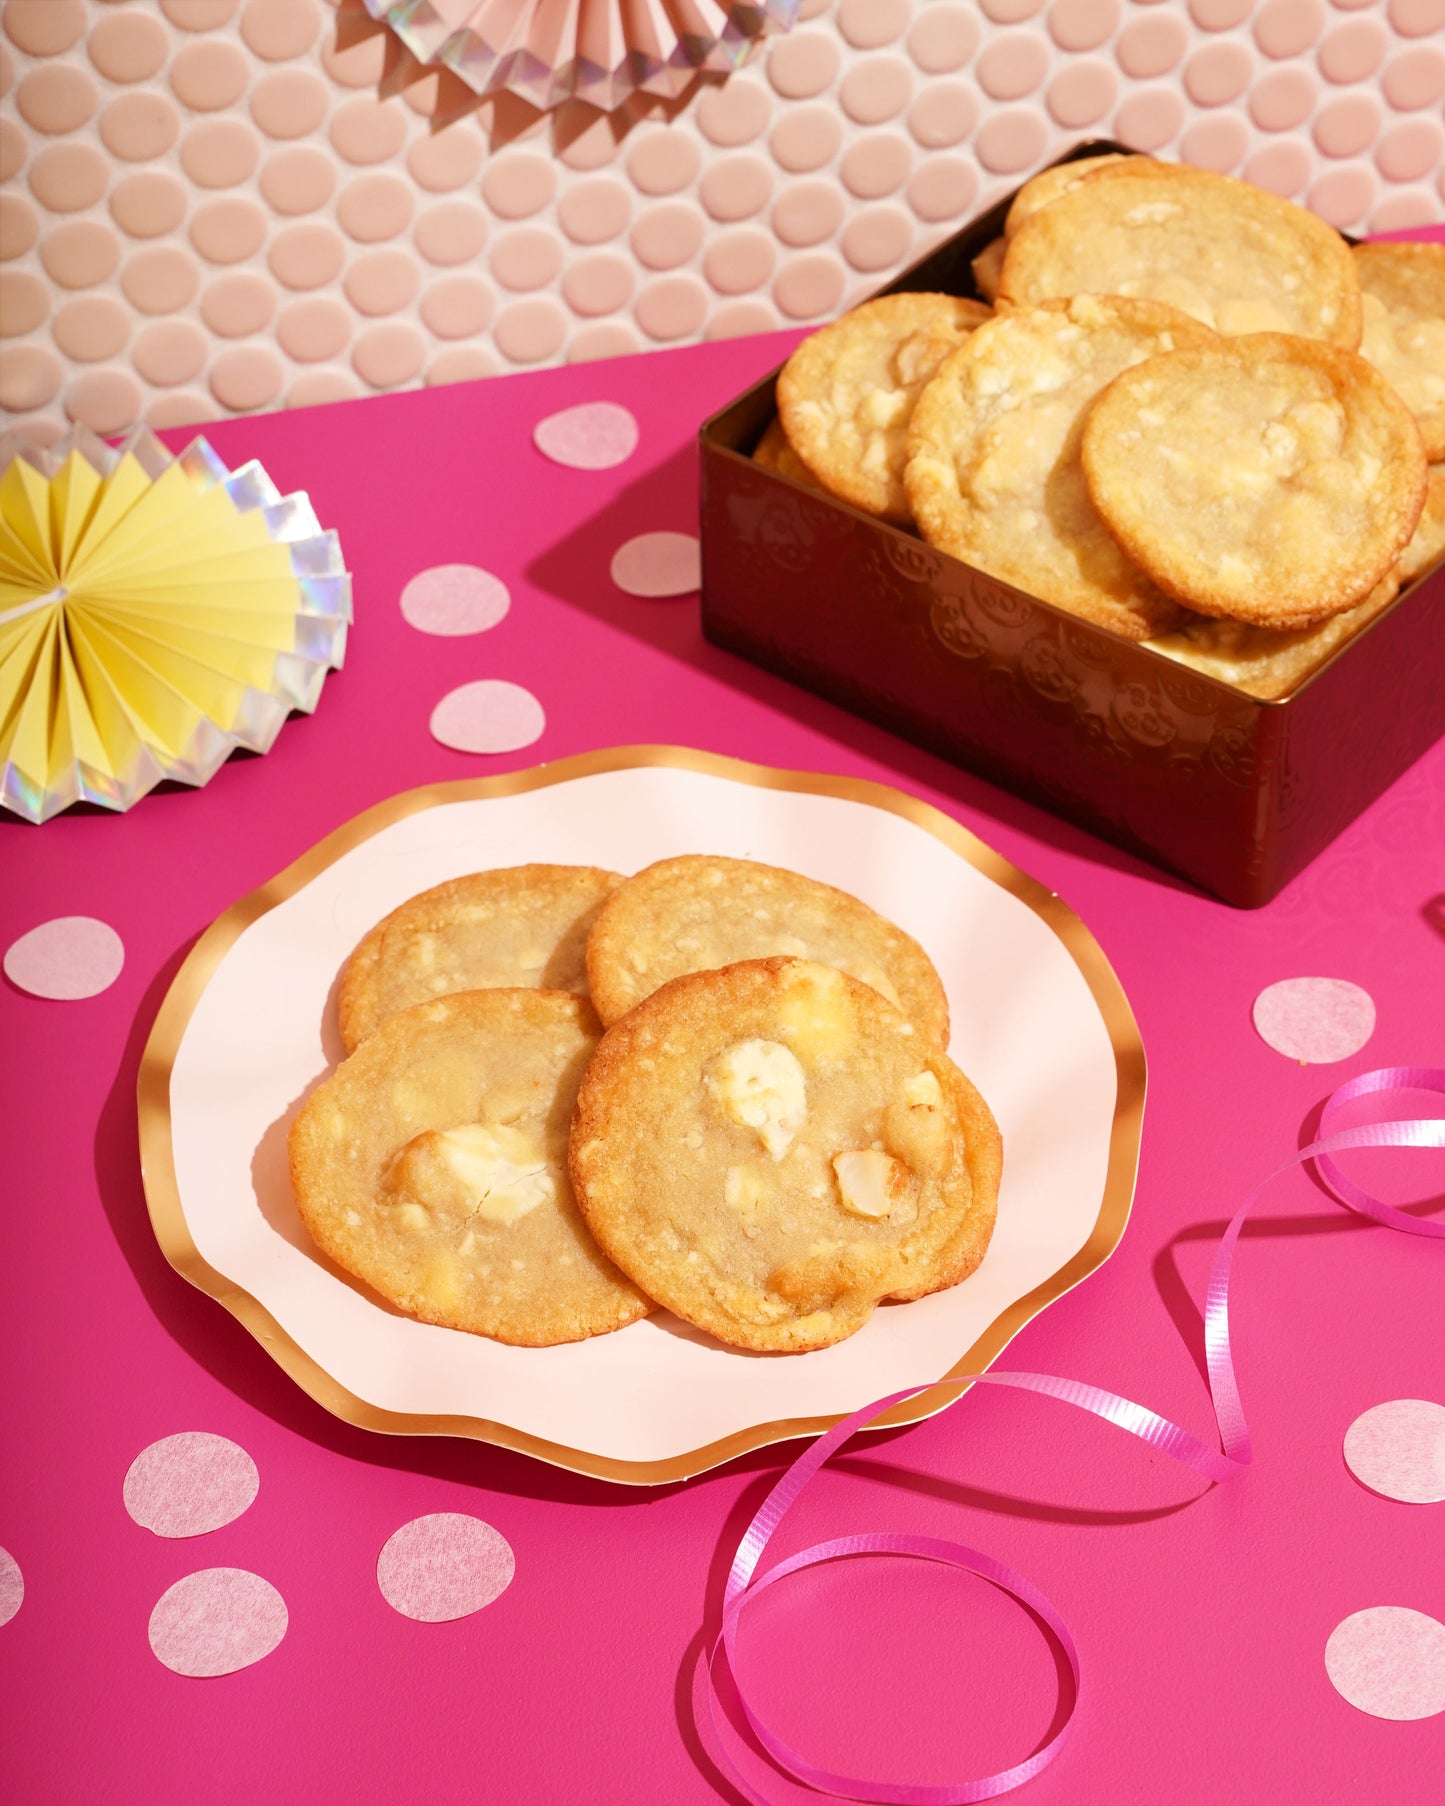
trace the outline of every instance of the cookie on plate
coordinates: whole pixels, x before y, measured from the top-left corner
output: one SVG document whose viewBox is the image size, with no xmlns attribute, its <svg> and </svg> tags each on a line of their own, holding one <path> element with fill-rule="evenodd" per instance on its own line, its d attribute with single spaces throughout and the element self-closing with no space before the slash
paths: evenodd
<svg viewBox="0 0 1445 1806">
<path fill-rule="evenodd" d="M 621 881 L 619 875 L 596 868 L 535 864 L 473 874 L 444 883 L 413 897 L 377 924 L 355 949 L 343 973 L 338 1002 L 339 1028 L 349 1053 L 392 1014 L 418 1002 L 455 991 L 526 985 L 586 995 L 584 943 L 603 898 Z"/>
<path fill-rule="evenodd" d="M 334 1261 L 413 1317 L 523 1346 L 547 1346 L 609 1332 L 648 1314 L 653 1304 L 598 1250 L 574 1203 L 565 1161 L 576 1088 L 601 1031 L 585 999 L 531 988 L 462 992 L 391 1015 L 307 1100 L 289 1132 L 290 1165 L 298 1212 L 314 1240 Z"/>
<path fill-rule="evenodd" d="M 1242 181 L 1207 171 L 1131 157 L 1095 170 L 1024 220 L 1010 238 L 998 289 L 1001 302 L 1020 304 L 1085 293 L 1145 297 L 1174 306 L 1225 335 L 1271 331 L 1291 333 L 1352 348 L 1361 340 L 1360 286 L 1348 247 L 1338 233 L 1308 212 Z"/>
<path fill-rule="evenodd" d="M 945 356 L 991 313 L 974 300 L 929 293 L 887 295 L 862 305 L 810 336 L 796 349 L 778 378 L 778 411 L 789 443 L 817 479 L 831 492 L 866 512 L 901 523 L 909 519 L 902 478 L 908 420 L 917 394 Z"/>
<path fill-rule="evenodd" d="M 914 515 L 924 539 L 966 562 L 1076 615 L 1134 640 L 1166 631 L 1178 617 L 1178 607 L 1121 551 L 1091 502 L 1078 461 L 1084 415 L 1101 390 L 1123 370 L 1174 346 L 1212 342 L 1216 336 L 1183 314 L 1154 302 L 1083 296 L 1000 313 L 946 361 L 918 400 L 910 430 L 906 483 Z"/>
<path fill-rule="evenodd" d="M 592 1001 L 604 1024 L 611 1024 L 661 985 L 683 974 L 780 954 L 823 962 L 874 988 L 910 1019 L 923 1037 L 941 1048 L 947 1045 L 949 1029 L 947 996 L 930 958 L 913 938 L 853 896 L 797 873 L 759 863 L 708 855 L 685 855 L 656 862 L 622 884 L 604 904 L 588 937 L 586 960 Z"/>
<path fill-rule="evenodd" d="M 1305 627 L 1362 601 L 1389 572 L 1416 529 L 1427 491 L 1427 465 L 1414 422 L 1403 402 L 1367 361 L 1354 353 L 1290 335 L 1256 334 L 1164 354 L 1119 375 L 1091 410 L 1082 438 L 1082 466 L 1092 502 L 1129 555 L 1168 594 L 1200 613 L 1280 628 Z"/>
<path fill-rule="evenodd" d="M 658 1302 L 729 1344 L 757 1350 L 796 1351 L 824 1347 L 856 1331 L 883 1298 L 915 1298 L 962 1280 L 983 1259 L 994 1225 L 1003 1151 L 993 1116 L 968 1079 L 871 988 L 815 962 L 777 957 L 684 976 L 664 986 L 606 1031 L 583 1080 L 571 1140 L 570 1165 L 576 1196 L 594 1236 L 615 1262 Z"/>
<path fill-rule="evenodd" d="M 1364 326 L 1360 351 L 1396 389 L 1414 416 L 1429 460 L 1445 460 L 1445 245 L 1416 243 L 1367 243 L 1354 246 L 1352 252 L 1362 291 Z"/>
</svg>

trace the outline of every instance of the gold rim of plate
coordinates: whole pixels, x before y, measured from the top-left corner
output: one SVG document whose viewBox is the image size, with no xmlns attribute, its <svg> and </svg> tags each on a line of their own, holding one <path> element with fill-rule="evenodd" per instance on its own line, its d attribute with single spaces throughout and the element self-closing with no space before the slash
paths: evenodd
<svg viewBox="0 0 1445 1806">
<path fill-rule="evenodd" d="M 942 1410 L 968 1389 L 948 1383 L 987 1368 L 1029 1320 L 1096 1270 L 1117 1248 L 1129 1219 L 1137 1170 L 1146 1079 L 1143 1043 L 1122 986 L 1094 937 L 1069 907 L 937 808 L 876 781 L 776 769 L 686 748 L 646 745 L 606 749 L 495 777 L 437 783 L 403 792 L 359 814 L 220 916 L 200 937 L 167 992 L 142 1054 L 137 1087 L 142 1177 L 151 1223 L 161 1249 L 176 1271 L 231 1312 L 303 1391 L 337 1417 L 361 1428 L 391 1434 L 465 1437 L 523 1453 L 568 1471 L 622 1484 L 655 1485 L 684 1480 L 767 1444 L 821 1434 L 840 1421 L 842 1413 L 759 1423 L 684 1453 L 653 1461 L 630 1461 L 565 1446 L 488 1419 L 463 1415 L 394 1412 L 373 1405 L 342 1386 L 284 1330 L 262 1304 L 202 1259 L 190 1234 L 175 1175 L 169 1102 L 172 1068 L 190 1018 L 222 958 L 248 927 L 354 848 L 407 816 L 444 804 L 522 794 L 598 773 L 636 768 L 671 767 L 714 775 L 761 789 L 834 797 L 883 809 L 914 823 L 1031 910 L 1061 942 L 1083 977 L 1105 1024 L 1116 1066 L 1117 1088 L 1101 1207 L 1085 1244 L 1048 1279 L 1002 1311 L 950 1369 L 925 1391 L 882 1414 L 869 1429 L 914 1424 Z"/>
</svg>

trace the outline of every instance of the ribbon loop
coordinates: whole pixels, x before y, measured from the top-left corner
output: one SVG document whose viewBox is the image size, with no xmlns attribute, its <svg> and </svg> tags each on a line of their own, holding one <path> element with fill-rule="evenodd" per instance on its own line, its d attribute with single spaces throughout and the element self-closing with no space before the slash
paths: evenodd
<svg viewBox="0 0 1445 1806">
<path fill-rule="evenodd" d="M 807 1567 L 846 1557 L 891 1554 L 928 1559 L 978 1574 L 1021 1600 L 1050 1628 L 1071 1664 L 1076 1699 L 1082 1673 L 1073 1637 L 1053 1606 L 1026 1578 L 979 1551 L 939 1539 L 893 1532 L 849 1535 L 815 1545 L 758 1574 L 758 1564 L 784 1516 L 840 1445 L 891 1407 L 939 1384 L 930 1381 L 893 1392 L 850 1414 L 822 1435 L 789 1466 L 771 1490 L 740 1540 L 725 1587 L 722 1625 L 708 1660 L 707 1695 L 715 1742 L 730 1781 L 757 1806 L 774 1806 L 748 1783 L 721 1743 L 714 1673 L 720 1652 L 724 1653 L 744 1715 L 759 1745 L 776 1764 L 806 1784 L 828 1793 L 893 1806 L 965 1806 L 1012 1791 L 1055 1758 L 1072 1723 L 1072 1711 L 1052 1738 L 1024 1762 L 989 1777 L 939 1786 L 920 1786 L 843 1776 L 816 1766 L 771 1731 L 743 1692 L 734 1657 L 743 1609 L 766 1588 Z M 1418 1218 L 1367 1193 L 1339 1169 L 1332 1155 L 1359 1148 L 1445 1148 L 1445 1118 L 1398 1119 L 1337 1130 L 1332 1126 L 1348 1103 L 1367 1095 L 1407 1090 L 1445 1093 L 1445 1068 L 1387 1067 L 1359 1075 L 1332 1092 L 1321 1113 L 1319 1136 L 1276 1168 L 1249 1194 L 1229 1222 L 1212 1263 L 1205 1304 L 1205 1341 L 1210 1395 L 1222 1452 L 1142 1405 L 1080 1381 L 1048 1374 L 986 1371 L 941 1382 L 960 1389 L 976 1383 L 998 1384 L 1050 1396 L 1113 1423 L 1213 1482 L 1237 1478 L 1254 1458 L 1230 1346 L 1228 1314 L 1229 1286 L 1234 1253 L 1246 1220 L 1263 1192 L 1284 1173 L 1310 1160 L 1340 1204 L 1386 1227 L 1429 1239 L 1445 1239 L 1445 1222 Z"/>
</svg>

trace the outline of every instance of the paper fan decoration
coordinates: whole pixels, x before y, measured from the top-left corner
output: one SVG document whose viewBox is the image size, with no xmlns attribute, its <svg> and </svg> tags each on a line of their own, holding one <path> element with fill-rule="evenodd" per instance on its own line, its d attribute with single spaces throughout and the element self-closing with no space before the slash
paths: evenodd
<svg viewBox="0 0 1445 1806">
<path fill-rule="evenodd" d="M 124 810 L 164 778 L 203 785 L 236 747 L 267 752 L 290 710 L 313 711 L 327 670 L 341 666 L 351 614 L 351 586 L 335 533 L 323 532 L 305 495 L 283 496 L 255 461 L 230 472 L 203 438 L 174 459 L 146 428 L 137 428 L 114 450 L 78 427 L 47 452 L 26 445 L 0 456 L 0 804 L 37 823 L 79 800 Z"/>
<path fill-rule="evenodd" d="M 678 96 L 699 73 L 726 74 L 750 59 L 766 34 L 789 30 L 797 18 L 799 0 L 363 0 L 371 16 L 387 25 L 420 64 L 450 68 L 479 96 L 509 91 L 546 111 L 574 98 L 610 113 L 638 92 L 668 98 Z"/>
</svg>

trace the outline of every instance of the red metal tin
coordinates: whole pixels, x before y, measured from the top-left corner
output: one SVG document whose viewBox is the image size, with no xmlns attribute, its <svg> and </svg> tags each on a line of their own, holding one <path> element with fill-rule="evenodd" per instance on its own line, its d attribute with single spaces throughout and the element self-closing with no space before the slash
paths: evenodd
<svg viewBox="0 0 1445 1806">
<path fill-rule="evenodd" d="M 929 546 L 915 536 L 753 463 L 750 454 L 774 412 L 775 371 L 705 423 L 701 433 L 702 624 L 708 638 L 975 771 L 1238 906 L 1264 904 L 1445 731 L 1445 566 L 1436 565 L 1284 701 L 1262 701 L 1100 629 Z M 922 290 L 974 295 L 970 261 L 1002 228 L 1005 200 L 882 291 Z M 1121 148 L 1090 143 L 1074 157 Z"/>
</svg>

